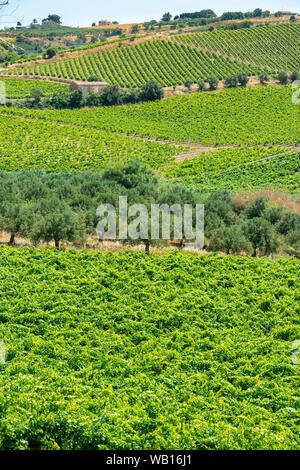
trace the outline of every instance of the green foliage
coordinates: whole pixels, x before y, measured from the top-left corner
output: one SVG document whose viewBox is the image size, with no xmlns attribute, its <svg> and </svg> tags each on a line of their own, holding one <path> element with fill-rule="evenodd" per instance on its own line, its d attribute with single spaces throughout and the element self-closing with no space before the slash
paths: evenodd
<svg viewBox="0 0 300 470">
<path fill-rule="evenodd" d="M 209 83 L 210 90 L 216 90 L 218 86 L 219 81 L 216 77 L 210 76 L 212 77 L 208 77 L 207 79 L 208 85 Z"/>
<path fill-rule="evenodd" d="M 19 98 L 27 98 L 31 97 L 31 93 L 32 89 L 36 89 L 40 90 L 43 94 L 43 96 L 50 96 L 56 92 L 61 91 L 67 91 L 69 86 L 66 84 L 54 82 L 39 80 L 26 80 L 9 78 L 5 78 L 0 80 L 5 82 L 6 90 L 6 94 L 8 99 Z"/>
<path fill-rule="evenodd" d="M 164 95 L 163 89 L 159 83 L 155 81 L 150 81 L 143 85 L 141 89 L 140 96 L 142 101 L 154 101 L 162 99 Z"/>
<path fill-rule="evenodd" d="M 287 72 L 283 71 L 280 71 L 278 75 L 278 79 L 281 84 L 287 84 L 288 82 L 288 77 L 289 79 Z"/>
<path fill-rule="evenodd" d="M 175 84 L 184 84 L 187 69 L 190 77 L 195 83 L 199 78 L 204 79 L 209 76 L 223 77 L 231 73 L 245 73 L 250 74 L 257 73 L 261 70 L 251 65 L 244 64 L 219 56 L 214 57 L 196 49 L 170 40 L 154 40 L 135 45 L 126 45 L 96 52 L 89 51 L 85 54 L 66 58 L 58 58 L 55 62 L 43 63 L 38 62 L 33 65 L 21 64 L 12 69 L 8 68 L 5 73 L 16 73 L 20 75 L 65 78 L 79 80 L 86 80 L 92 75 L 96 75 L 103 81 L 125 87 L 141 86 L 150 81 L 157 81 L 163 86 L 171 86 Z"/>
<path fill-rule="evenodd" d="M 284 155 L 272 158 L 267 161 L 248 163 L 235 168 L 230 168 L 226 170 L 210 172 L 196 176 L 181 178 L 181 182 L 193 188 L 203 192 L 211 192 L 220 189 L 225 189 L 233 191 L 249 190 L 253 190 L 265 188 L 274 189 L 279 189 L 292 192 L 299 192 L 300 186 L 299 161 L 300 156 L 298 152 L 294 154 Z"/>
<path fill-rule="evenodd" d="M 300 449 L 297 421 L 299 368 L 292 363 L 292 342 L 299 337 L 296 285 L 299 264 L 295 259 L 275 260 L 196 255 L 173 252 L 167 255 L 146 257 L 139 253 L 127 252 L 117 254 L 71 250 L 67 252 L 26 248 L 17 250 L 1 246 L 0 250 L 1 286 L 6 293 L 4 309 L 1 313 L 0 334 L 7 348 L 7 363 L 0 365 L 1 449 L 201 449 L 205 450 L 228 449 Z"/>
<path fill-rule="evenodd" d="M 257 68 L 262 68 L 267 72 L 277 72 L 283 69 L 292 70 L 299 70 L 300 66 L 300 24 L 280 24 L 278 25 L 269 25 L 250 28 L 243 28 L 236 30 L 217 30 L 210 32 L 203 32 L 174 36 L 173 40 L 190 47 L 195 47 L 199 50 L 214 54 L 218 57 L 226 57 L 237 60 L 242 63 L 251 64 Z"/>
<path fill-rule="evenodd" d="M 33 119 L 25 119 L 16 115 L 6 115 L 0 114 L 1 125 L 6 129 L 6 133 L 0 133 L 0 170 L 22 170 L 30 168 L 42 168 L 52 171 L 64 171 L 93 170 L 104 168 L 113 160 L 117 162 L 123 162 L 135 157 L 149 163 L 153 168 L 157 168 L 168 162 L 173 161 L 174 157 L 178 150 L 175 146 L 156 142 L 146 141 L 102 131 L 67 125 L 60 126 L 56 123 Z M 59 106 L 64 98 L 70 99 L 64 95 L 56 95 L 52 98 L 57 100 L 54 106 Z M 80 111 L 75 109 L 69 112 L 75 113 Z M 60 111 L 55 111 L 59 116 Z M 20 110 L 23 114 L 26 110 Z"/>
<path fill-rule="evenodd" d="M 5 110 L 11 113 L 18 113 L 53 121 L 70 123 L 88 127 L 102 129 L 113 132 L 123 132 L 128 134 L 153 137 L 178 142 L 201 142 L 210 146 L 226 145 L 283 144 L 287 143 L 294 144 L 300 143 L 299 131 L 300 121 L 299 108 L 292 103 L 291 97 L 293 92 L 291 87 L 268 86 L 270 87 L 256 87 L 228 89 L 213 94 L 205 93 L 196 93 L 141 105 L 123 106 L 113 108 L 82 110 L 76 113 L 67 110 L 62 112 L 50 111 L 43 111 Z"/>
</svg>

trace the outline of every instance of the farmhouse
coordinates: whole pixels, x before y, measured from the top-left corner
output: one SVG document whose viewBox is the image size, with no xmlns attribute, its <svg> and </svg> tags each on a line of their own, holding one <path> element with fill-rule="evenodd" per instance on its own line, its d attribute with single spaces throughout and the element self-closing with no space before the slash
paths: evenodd
<svg viewBox="0 0 300 470">
<path fill-rule="evenodd" d="M 107 20 L 101 20 L 98 22 L 98 26 L 108 26 L 112 24 L 112 22 Z"/>
<path fill-rule="evenodd" d="M 105 87 L 109 85 L 109 83 L 105 82 L 98 82 L 78 81 L 74 81 L 70 83 L 70 90 L 71 92 L 79 89 L 82 90 L 84 96 L 92 92 L 101 92 Z"/>
</svg>

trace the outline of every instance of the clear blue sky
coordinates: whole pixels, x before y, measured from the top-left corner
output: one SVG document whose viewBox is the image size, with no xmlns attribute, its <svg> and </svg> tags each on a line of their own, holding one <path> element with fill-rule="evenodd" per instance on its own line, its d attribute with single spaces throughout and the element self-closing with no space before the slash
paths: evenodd
<svg viewBox="0 0 300 470">
<path fill-rule="evenodd" d="M 299 0 L 246 0 L 243 2 L 232 0 L 221 1 L 221 0 L 202 1 L 190 0 L 155 0 L 144 2 L 137 0 L 111 0 L 107 1 L 91 0 L 48 0 L 44 1 L 38 0 L 10 0 L 10 6 L 5 8 L 5 13 L 11 13 L 17 7 L 13 17 L 1 17 L 1 26 L 21 20 L 23 24 L 27 24 L 31 22 L 33 18 L 37 18 L 39 21 L 51 13 L 59 14 L 62 18 L 63 24 L 75 26 L 90 26 L 93 21 L 97 21 L 101 19 L 116 20 L 120 23 L 142 22 L 153 19 L 159 20 L 164 12 L 170 11 L 173 15 L 185 12 L 197 11 L 207 8 L 212 8 L 218 15 L 224 11 L 251 11 L 258 7 L 264 10 L 268 9 L 273 12 L 280 10 L 293 11 L 300 10 Z M 4 9 L 0 14 L 4 14 Z"/>
</svg>

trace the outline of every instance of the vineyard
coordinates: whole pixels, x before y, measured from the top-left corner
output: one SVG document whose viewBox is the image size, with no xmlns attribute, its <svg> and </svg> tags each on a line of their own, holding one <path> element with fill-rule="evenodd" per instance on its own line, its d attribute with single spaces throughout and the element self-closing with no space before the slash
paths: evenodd
<svg viewBox="0 0 300 470">
<path fill-rule="evenodd" d="M 163 256 L 148 257 L 132 252 L 113 254 L 27 249 L 0 247 L 1 285 L 6 293 L 1 306 L 0 336 L 6 344 L 6 364 L 0 364 L 1 449 L 293 449 L 299 449 L 298 405 L 299 367 L 292 362 L 293 342 L 299 337 L 297 279 L 298 263 L 293 259 L 272 260 L 171 253 Z"/>
<path fill-rule="evenodd" d="M 213 93 L 199 93 L 167 99 L 159 102 L 151 102 L 140 105 L 131 105 L 106 108 L 53 111 L 48 110 L 38 111 L 33 110 L 29 111 L 8 108 L 4 112 L 25 115 L 31 117 L 103 130 L 178 142 L 201 142 L 210 146 L 227 145 L 246 145 L 300 143 L 300 136 L 299 132 L 300 122 L 299 108 L 292 103 L 293 88 L 284 86 L 280 87 L 267 87 L 228 89 Z"/>
<path fill-rule="evenodd" d="M 31 96 L 31 91 L 34 89 L 39 89 L 43 94 L 43 96 L 49 96 L 56 92 L 63 91 L 67 91 L 70 87 L 66 84 L 55 82 L 50 82 L 39 80 L 25 80 L 9 78 L 2 78 L 1 81 L 4 82 L 6 91 L 6 96 L 8 99 L 12 99 L 27 98 Z"/>
<path fill-rule="evenodd" d="M 208 53 L 215 54 L 237 60 L 253 66 L 262 68 L 268 71 L 275 72 L 279 70 L 300 70 L 300 24 L 280 24 L 282 25 L 265 26 L 229 31 L 217 31 L 187 34 L 173 37 L 175 41 L 190 47 L 194 47 L 201 51 Z"/>
<path fill-rule="evenodd" d="M 295 154 L 283 155 L 269 159 L 269 160 L 250 163 L 231 168 L 225 169 L 221 171 L 210 172 L 196 176 L 183 177 L 180 181 L 190 187 L 205 192 L 211 192 L 224 189 L 236 192 L 244 190 L 258 190 L 264 188 L 269 188 L 292 192 L 299 194 L 300 184 L 300 152 Z"/>
<path fill-rule="evenodd" d="M 299 155 L 296 151 L 299 145 L 299 129 L 300 121 L 299 110 L 291 101 L 292 88 L 287 87 L 269 87 L 224 90 L 217 93 L 205 94 L 201 93 L 169 99 L 159 102 L 109 108 L 70 110 L 33 110 L 6 108 L 0 112 L 1 123 L 6 132 L 0 134 L 0 170 L 21 170 L 29 168 L 42 168 L 52 171 L 100 170 L 115 162 L 124 162 L 133 158 L 140 158 L 166 178 L 179 178 L 189 186 L 209 192 L 219 188 L 234 190 L 273 187 L 293 192 L 299 191 Z M 209 151 L 197 151 L 199 143 L 212 146 Z M 156 142 L 146 136 L 158 139 L 164 138 L 165 142 Z M 179 156 L 186 154 L 193 156 L 181 160 Z"/>
<path fill-rule="evenodd" d="M 181 84 L 188 78 L 194 81 L 205 79 L 210 76 L 215 76 L 221 79 L 230 74 L 243 72 L 250 75 L 259 73 L 260 69 L 251 65 L 244 64 L 218 55 L 204 52 L 191 47 L 168 40 L 157 40 L 142 43 L 138 45 L 116 47 L 112 49 L 76 56 L 70 58 L 47 62 L 38 62 L 34 64 L 25 64 L 6 69 L 5 73 L 23 76 L 53 77 L 80 80 L 86 80 L 92 75 L 96 75 L 103 81 L 125 87 L 140 86 L 150 80 L 156 80 L 164 86 L 171 86 L 177 84 Z"/>
<path fill-rule="evenodd" d="M 92 170 L 104 168 L 110 161 L 125 161 L 132 158 L 141 158 L 155 168 L 167 164 L 178 151 L 174 146 L 117 135 L 107 132 L 64 125 L 59 127 L 55 122 L 45 122 L 40 120 L 26 119 L 19 116 L 11 116 L 1 115 L 1 125 L 5 131 L 0 133 L 0 170 L 20 170 L 30 168 L 42 168 L 57 171 Z"/>
</svg>

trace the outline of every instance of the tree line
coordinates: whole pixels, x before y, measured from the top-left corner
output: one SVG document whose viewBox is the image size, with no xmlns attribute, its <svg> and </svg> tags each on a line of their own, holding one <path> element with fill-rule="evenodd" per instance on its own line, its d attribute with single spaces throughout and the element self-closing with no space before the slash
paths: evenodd
<svg viewBox="0 0 300 470">
<path fill-rule="evenodd" d="M 111 106 L 149 101 L 154 101 L 162 99 L 164 95 L 163 87 L 156 81 L 149 81 L 140 88 L 126 89 L 122 89 L 117 85 L 108 85 L 100 92 L 92 92 L 84 96 L 81 88 L 72 92 L 66 91 L 59 91 L 54 93 L 49 97 L 43 97 L 43 91 L 38 88 L 31 89 L 31 97 L 23 101 L 15 102 L 14 105 L 20 108 L 41 109 L 72 109 L 86 107 L 92 107 Z M 100 78 L 92 76 L 88 81 L 101 81 Z"/>
<path fill-rule="evenodd" d="M 132 160 L 121 166 L 108 168 L 102 173 L 97 172 L 65 173 L 51 173 L 41 170 L 17 172 L 0 172 L 0 230 L 8 234 L 7 242 L 14 245 L 16 236 L 28 238 L 33 244 L 54 242 L 56 248 L 60 247 L 62 242 L 69 242 L 82 247 L 90 236 L 95 236 L 98 220 L 96 210 L 100 204 L 110 204 L 118 208 L 119 196 L 127 196 L 129 204 L 169 204 L 193 204 L 205 204 L 205 243 L 204 248 L 208 251 L 219 251 L 231 254 L 244 254 L 254 256 L 268 255 L 279 252 L 300 255 L 300 215 L 274 204 L 259 196 L 249 203 L 241 203 L 230 192 L 222 190 L 209 194 L 202 194 L 177 182 L 168 182 L 158 179 L 155 173 L 140 160 Z M 145 244 L 145 252 L 149 254 L 150 246 L 165 243 L 158 240 L 152 240 L 149 228 L 149 235 L 141 241 L 127 239 L 126 244 Z M 173 240 L 172 229 L 170 238 L 179 248 L 183 248 L 187 240 Z"/>
</svg>

